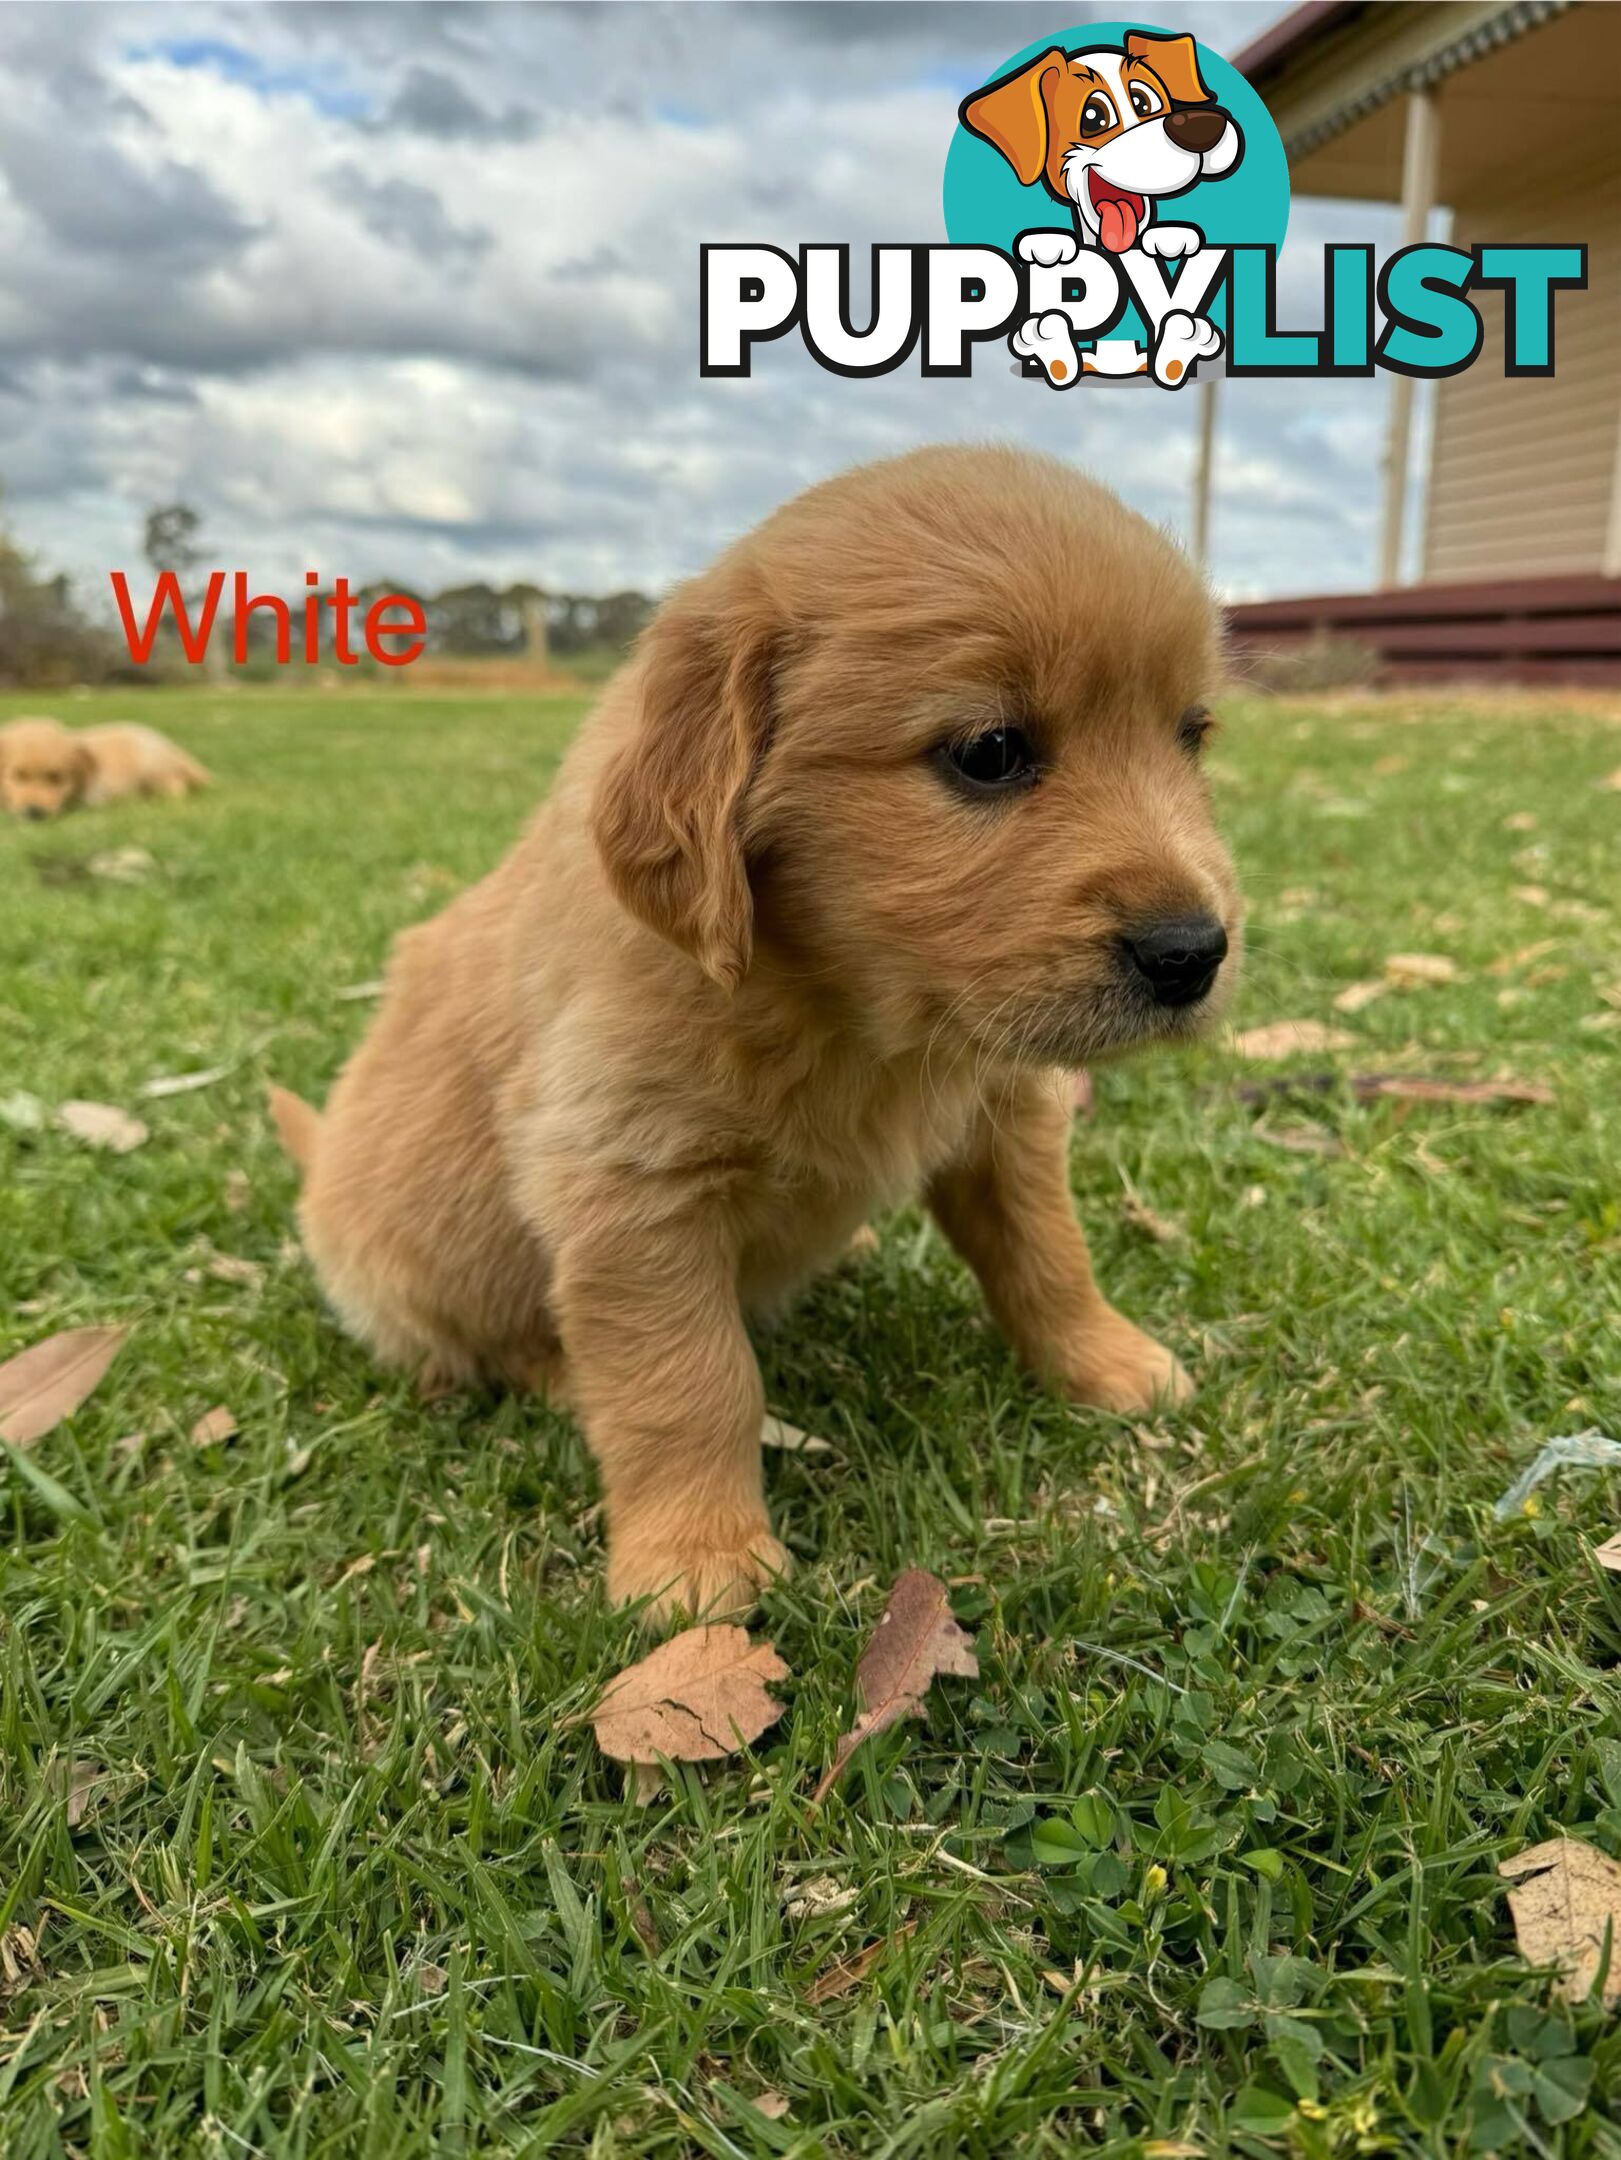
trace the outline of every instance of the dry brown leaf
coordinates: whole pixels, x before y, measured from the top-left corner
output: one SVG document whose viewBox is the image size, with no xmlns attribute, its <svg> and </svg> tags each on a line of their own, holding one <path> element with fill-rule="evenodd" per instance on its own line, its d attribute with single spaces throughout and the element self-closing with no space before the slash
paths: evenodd
<svg viewBox="0 0 1621 2160">
<path fill-rule="evenodd" d="M 1493 976 L 1504 976 L 1556 949 L 1561 941 L 1557 938 L 1544 938 L 1520 948 L 1489 963 L 1485 972 Z"/>
<path fill-rule="evenodd" d="M 893 1934 L 879 1939 L 853 1955 L 827 1968 L 816 1976 L 807 1991 L 806 1999 L 813 2007 L 853 1990 L 869 1974 L 891 1948 L 897 1947 L 914 1933 L 916 1922 L 909 1922 Z"/>
<path fill-rule="evenodd" d="M 768 1413 L 762 1421 L 761 1446 L 787 1452 L 810 1454 L 825 1454 L 833 1452 L 830 1442 L 805 1432 Z"/>
<path fill-rule="evenodd" d="M 1474 1081 L 1458 1081 L 1426 1076 L 1383 1075 L 1354 1077 L 1352 1085 L 1359 1099 L 1387 1099 L 1472 1104 L 1501 1102 L 1541 1105 L 1554 1102 L 1554 1090 L 1543 1083 L 1508 1078 Z"/>
<path fill-rule="evenodd" d="M 1519 1949 L 1530 1963 L 1562 1968 L 1561 1992 L 1574 2003 L 1586 2000 L 1599 1970 L 1609 1932 L 1611 1951 L 1602 1997 L 1606 2006 L 1621 2000 L 1621 1865 L 1580 1838 L 1560 1837 L 1537 1845 L 1500 1864 L 1499 1874 L 1522 1885 L 1508 1894 Z"/>
<path fill-rule="evenodd" d="M 790 2111 L 790 2103 L 784 2095 L 772 2089 L 764 2089 L 751 2097 L 749 2103 L 756 2112 L 769 2120 L 780 2120 L 786 2118 Z"/>
<path fill-rule="evenodd" d="M 123 1328 L 94 1327 L 69 1330 L 50 1336 L 0 1365 L 0 1439 L 19 1447 L 31 1444 L 81 1405 L 100 1382 L 127 1336 Z"/>
<path fill-rule="evenodd" d="M 333 993 L 339 1001 L 365 1001 L 380 997 L 386 985 L 381 977 L 341 987 Z"/>
<path fill-rule="evenodd" d="M 1511 887 L 1511 897 L 1522 904 L 1535 908 L 1544 908 L 1548 905 L 1551 895 L 1545 886 L 1538 884 L 1523 884 Z"/>
<path fill-rule="evenodd" d="M 1507 815 L 1502 822 L 1504 830 L 1512 832 L 1526 832 L 1536 829 L 1539 821 L 1535 814 L 1522 811 Z"/>
<path fill-rule="evenodd" d="M 856 1683 L 862 1707 L 850 1730 L 840 1737 L 833 1760 L 813 1795 L 812 1806 L 821 1804 L 860 1745 L 906 1718 L 923 1715 L 923 1698 L 937 1673 L 977 1678 L 978 1667 L 971 1640 L 951 1617 L 944 1585 L 925 1570 L 907 1570 L 893 1583 L 884 1611 L 857 1665 Z"/>
<path fill-rule="evenodd" d="M 1232 1047 L 1239 1056 L 1261 1060 L 1279 1059 L 1302 1053 L 1323 1052 L 1351 1047 L 1358 1040 L 1354 1035 L 1313 1019 L 1279 1021 L 1238 1034 L 1232 1039 Z"/>
<path fill-rule="evenodd" d="M 225 1405 L 217 1405 L 198 1418 L 190 1429 L 190 1440 L 195 1447 L 203 1448 L 229 1441 L 238 1435 L 239 1425 L 234 1413 Z"/>
<path fill-rule="evenodd" d="M 1352 1014 L 1360 1011 L 1387 993 L 1392 985 L 1385 979 L 1356 981 L 1342 989 L 1332 1000 L 1333 1008 L 1341 1013 Z"/>
<path fill-rule="evenodd" d="M 622 1762 L 654 1767 L 660 1759 L 699 1761 L 719 1759 L 749 1744 L 781 1717 L 784 1706 L 767 1692 L 767 1682 L 788 1679 L 790 1670 L 769 1643 L 754 1643 L 743 1626 L 709 1623 L 682 1631 L 618 1675 L 608 1686 L 590 1720 L 603 1753 Z"/>
<path fill-rule="evenodd" d="M 1599 1564 L 1608 1571 L 1621 1573 L 1621 1531 L 1595 1549 L 1595 1557 Z"/>
<path fill-rule="evenodd" d="M 1454 982 L 1458 975 L 1457 963 L 1445 955 L 1417 953 L 1400 953 L 1388 956 L 1385 962 L 1385 974 L 1391 982 L 1405 987 L 1439 985 Z"/>
<path fill-rule="evenodd" d="M 72 1100 L 62 1104 L 57 1111 L 56 1121 L 60 1128 L 89 1145 L 123 1154 L 142 1146 L 149 1136 L 147 1125 L 114 1106 L 92 1101 Z"/>
<path fill-rule="evenodd" d="M 1182 1224 L 1153 1210 L 1134 1192 L 1128 1191 L 1122 1196 L 1121 1211 L 1125 1220 L 1156 1243 L 1169 1245 L 1182 1242 L 1187 1234 Z"/>
<path fill-rule="evenodd" d="M 207 1274 L 217 1280 L 238 1286 L 257 1287 L 263 1282 L 264 1270 L 261 1264 L 248 1258 L 224 1254 L 216 1254 L 209 1260 Z"/>
</svg>

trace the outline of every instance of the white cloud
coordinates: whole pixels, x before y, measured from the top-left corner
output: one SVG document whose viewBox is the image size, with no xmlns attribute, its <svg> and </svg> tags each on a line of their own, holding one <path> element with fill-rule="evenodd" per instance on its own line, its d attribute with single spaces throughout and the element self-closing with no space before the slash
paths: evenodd
<svg viewBox="0 0 1621 2160">
<path fill-rule="evenodd" d="M 701 381 L 696 373 L 698 240 L 888 239 L 938 234 L 940 169 L 957 97 L 1055 18 L 1041 6 L 498 8 L 150 5 L 0 10 L 0 465 L 12 518 L 27 542 L 95 587 L 136 553 L 144 510 L 175 497 L 195 503 L 217 559 L 284 585 L 310 568 L 418 582 L 526 576 L 563 587 L 658 586 L 691 569 L 788 493 L 842 465 L 932 439 L 1010 437 L 1078 459 L 1163 523 L 1182 525 L 1191 471 L 1194 401 L 1119 391 L 1064 396 L 1012 379 L 1001 348 L 983 350 L 968 381 L 923 381 L 913 369 L 862 383 L 819 373 L 791 338 L 762 352 L 753 381 Z M 1244 587 L 1354 582 L 1364 572 L 1381 394 L 1374 385 L 1287 386 L 1225 386 L 1216 572 Z M 1230 47 L 1278 11 L 1262 0 L 1207 7 L 1201 34 Z M 1345 214 L 1298 206 L 1294 229 L 1307 244 Z M 1313 298 L 1285 278 L 1285 318 Z"/>
</svg>

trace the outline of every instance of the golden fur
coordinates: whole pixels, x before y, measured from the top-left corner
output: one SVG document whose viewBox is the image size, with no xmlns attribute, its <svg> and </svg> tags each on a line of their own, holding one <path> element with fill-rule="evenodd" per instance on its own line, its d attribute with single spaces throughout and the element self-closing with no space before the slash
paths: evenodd
<svg viewBox="0 0 1621 2160">
<path fill-rule="evenodd" d="M 1154 528 L 1066 466 L 1008 451 L 941 448 L 853 472 L 795 499 L 671 597 L 580 731 L 547 801 L 499 868 L 397 944 L 378 1016 L 319 1114 L 277 1090 L 277 1124 L 308 1175 L 300 1214 L 306 1246 L 337 1314 L 375 1353 L 438 1388 L 481 1378 L 566 1387 L 602 1474 L 611 1594 L 694 1611 L 739 1607 L 787 1560 L 768 1523 L 761 1482 L 762 1387 L 745 1325 L 841 1254 L 871 1208 L 920 1189 L 1031 1369 L 1078 1401 L 1131 1412 L 1189 1388 L 1177 1360 L 1108 1305 L 1095 1285 L 1068 1191 L 1069 1069 L 1154 1040 L 1189 1040 L 1224 1000 L 1232 965 L 1197 1011 L 1150 1006 L 1122 972 L 1123 929 L 1203 908 L 1238 936 L 1240 904 L 1184 723 L 1217 672 L 1217 618 L 1198 577 Z M 942 773 L 938 746 L 1016 716 L 1042 744 L 1041 780 L 1013 801 L 965 800 Z"/>
<path fill-rule="evenodd" d="M 95 807 L 131 796 L 178 797 L 209 784 L 209 776 L 202 766 L 157 731 L 143 725 L 107 725 L 72 731 L 50 717 L 24 716 L 0 728 L 0 807 L 21 818 L 53 818 L 74 806 Z"/>
</svg>

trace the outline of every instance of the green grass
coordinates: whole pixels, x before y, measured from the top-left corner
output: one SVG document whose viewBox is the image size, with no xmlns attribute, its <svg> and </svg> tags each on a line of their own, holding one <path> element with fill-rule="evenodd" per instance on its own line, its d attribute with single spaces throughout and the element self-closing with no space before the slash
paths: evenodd
<svg viewBox="0 0 1621 2160">
<path fill-rule="evenodd" d="M 1196 1403 L 1150 1429 L 1065 1410 L 1019 1377 L 957 1265 L 916 1215 L 887 1221 L 877 1257 L 824 1283 L 761 1348 L 772 1405 L 837 1451 L 769 1463 L 775 1517 L 801 1565 L 764 1622 L 794 1672 L 783 1720 L 755 1751 L 638 1808 L 577 1718 L 636 1643 L 603 1602 L 590 1466 L 568 1422 L 510 1398 L 424 1407 L 335 1331 L 289 1238 L 293 1186 L 261 1109 L 267 1074 L 319 1096 L 370 1010 L 339 992 L 378 974 L 390 936 L 495 861 L 544 784 L 580 703 L 241 692 L 144 703 L 219 772 L 213 795 L 0 832 L 0 1093 L 113 1101 L 145 1117 L 151 1141 L 122 1158 L 0 1123 L 0 1353 L 72 1324 L 124 1322 L 133 1334 L 101 1391 L 28 1454 L 52 1484 L 0 1470 L 0 2152 L 31 2155 L 888 2154 L 1620 2152 L 1621 2033 L 1612 2014 L 1567 2006 L 1514 1949 L 1497 1861 L 1562 1829 L 1621 1855 L 1621 1583 L 1591 1553 L 1621 1522 L 1621 1478 L 1567 1471 L 1508 1523 L 1490 1505 L 1547 1437 L 1593 1424 L 1621 1436 L 1621 983 L 1614 717 L 1568 705 L 1256 704 L 1234 711 L 1212 762 L 1253 907 L 1242 1023 L 1313 1016 L 1395 950 L 1448 953 L 1459 980 L 1371 1004 L 1338 1066 L 1547 1079 L 1553 1107 L 1357 1106 L 1346 1093 L 1246 1105 L 1224 1052 L 1105 1073 L 1074 1175 L 1106 1285 L 1197 1368 Z M 935 1568 L 979 1642 L 983 1677 L 936 1686 L 927 1719 L 873 1745 L 819 1815 L 805 1801 L 847 1714 L 854 1657 L 895 1571 Z M 843 1911 L 789 1918 L 784 1901 L 825 1875 L 855 1895 Z M 223 1064 L 230 1074 L 201 1092 L 142 1102 L 148 1078 Z M 119 846 L 151 852 L 137 884 L 87 875 L 86 857 Z M 1122 1212 L 1126 1183 L 1188 1235 L 1158 1246 Z M 865 1977 L 818 2004 L 815 1976 L 886 1938 Z M 224 1402 L 241 1422 L 233 1444 L 193 1448 L 192 1421 Z M 1290 1153 L 1262 1136 L 1311 1125 L 1338 1136 L 1340 1155 Z M 259 1262 L 257 1285 L 211 1274 L 218 1254 Z M 95 1769 L 71 1824 L 64 1794 L 75 1762 Z"/>
</svg>

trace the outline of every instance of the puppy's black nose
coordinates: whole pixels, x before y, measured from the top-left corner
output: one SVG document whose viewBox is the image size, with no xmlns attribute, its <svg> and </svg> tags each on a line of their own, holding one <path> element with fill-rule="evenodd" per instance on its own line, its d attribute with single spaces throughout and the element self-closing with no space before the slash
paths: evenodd
<svg viewBox="0 0 1621 2160">
<path fill-rule="evenodd" d="M 1157 1004 L 1174 1007 L 1193 1004 L 1207 994 L 1228 951 L 1227 933 L 1219 921 L 1210 914 L 1156 921 L 1126 936 L 1124 943 L 1131 960 Z"/>
<path fill-rule="evenodd" d="M 1172 111 L 1165 120 L 1165 133 L 1176 146 L 1196 155 L 1203 155 L 1215 147 L 1227 125 L 1227 114 L 1217 107 L 1199 107 Z"/>
<path fill-rule="evenodd" d="M 24 813 L 25 818 L 31 821 L 42 821 L 46 815 L 44 808 L 38 805 L 30 805 L 25 808 Z"/>
</svg>

